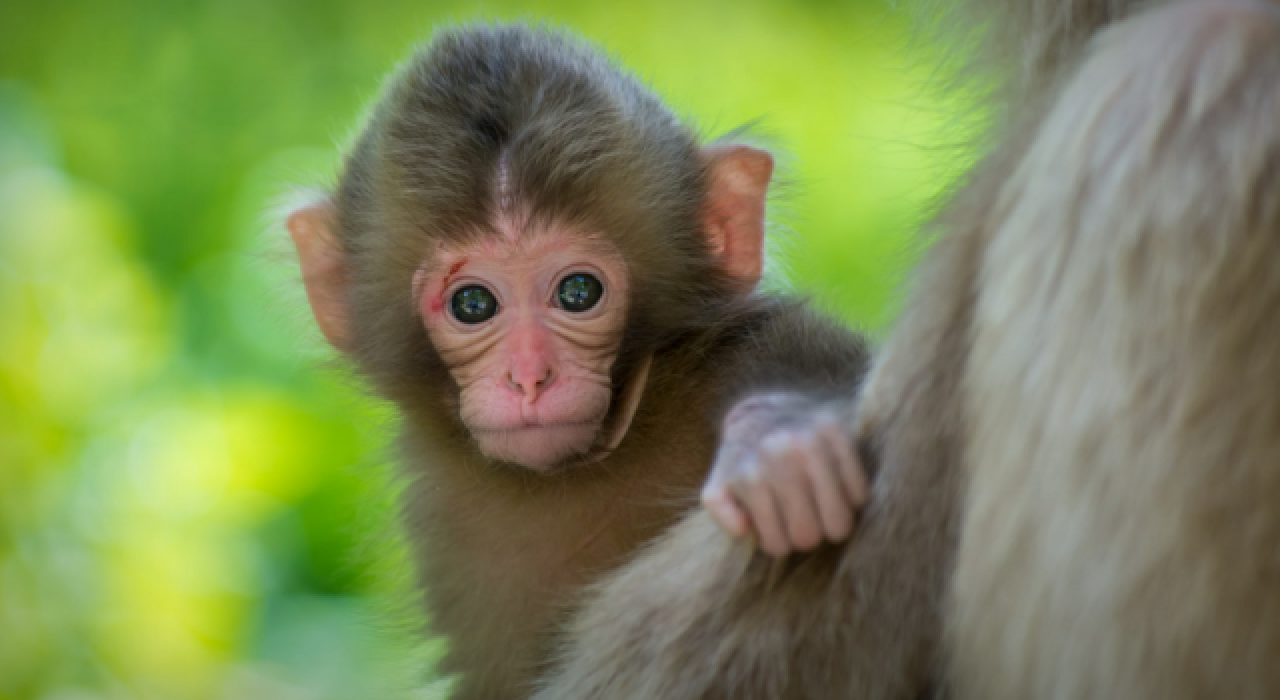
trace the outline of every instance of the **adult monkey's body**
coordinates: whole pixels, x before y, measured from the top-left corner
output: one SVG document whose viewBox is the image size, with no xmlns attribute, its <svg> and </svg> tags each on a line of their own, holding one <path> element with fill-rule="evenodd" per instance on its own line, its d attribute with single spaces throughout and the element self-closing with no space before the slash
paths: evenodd
<svg viewBox="0 0 1280 700">
<path fill-rule="evenodd" d="M 859 382 L 869 359 L 859 338 L 792 301 L 751 293 L 761 273 L 765 200 L 773 162 L 763 151 L 728 143 L 705 148 L 650 92 L 587 46 L 556 33 L 504 25 L 443 31 L 399 72 L 349 157 L 335 193 L 295 212 L 289 219 L 310 301 L 323 333 L 402 414 L 402 457 L 408 478 L 404 508 L 433 630 L 449 638 L 444 670 L 461 674 L 455 698 L 509 698 L 527 693 L 581 587 L 620 565 L 692 507 L 712 464 L 720 421 L 751 467 L 775 465 L 790 477 L 821 461 L 800 459 L 831 442 L 830 426 L 815 419 L 850 402 L 845 389 Z M 816 545 L 823 533 L 793 523 L 789 544 Z M 827 536 L 847 534 L 856 487 L 847 504 L 826 510 L 844 518 Z M 842 442 L 844 477 L 858 477 L 847 431 Z M 760 447 L 770 435 L 784 443 L 780 456 Z M 787 548 L 777 531 L 766 529 L 775 550 Z"/>
<path fill-rule="evenodd" d="M 914 698 L 934 687 L 962 700 L 1046 698 L 1280 698 L 1280 357 L 1276 320 L 1280 302 L 1280 13 L 1274 3 L 1099 0 L 972 0 L 979 21 L 995 28 L 982 42 L 997 68 L 1011 67 L 1005 136 L 941 219 L 944 236 L 919 269 L 912 301 L 866 384 L 860 420 L 868 444 L 880 446 L 879 475 L 858 536 L 840 554 L 801 561 L 787 578 L 750 568 L 697 516 L 609 581 L 578 619 L 559 671 L 549 677 L 544 698 Z M 694 551 L 713 563 L 653 581 Z"/>
</svg>

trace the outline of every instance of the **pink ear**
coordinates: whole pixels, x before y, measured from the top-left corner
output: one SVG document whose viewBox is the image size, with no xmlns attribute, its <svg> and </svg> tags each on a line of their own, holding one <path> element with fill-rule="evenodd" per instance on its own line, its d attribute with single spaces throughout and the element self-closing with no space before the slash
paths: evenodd
<svg viewBox="0 0 1280 700">
<path fill-rule="evenodd" d="M 708 164 L 708 192 L 704 212 L 704 227 L 710 249 L 717 255 L 724 270 L 741 282 L 745 292 L 753 289 L 761 278 L 763 265 L 765 211 L 768 187 L 774 165 L 772 156 L 765 151 L 740 145 L 712 146 L 703 152 Z"/>
<path fill-rule="evenodd" d="M 326 198 L 293 211 L 286 220 L 286 225 L 298 253 L 303 280 L 310 305 L 322 333 L 335 348 L 345 351 L 348 334 L 347 312 L 345 307 L 346 273 L 344 256 L 336 234 L 336 209 L 330 200 Z"/>
</svg>

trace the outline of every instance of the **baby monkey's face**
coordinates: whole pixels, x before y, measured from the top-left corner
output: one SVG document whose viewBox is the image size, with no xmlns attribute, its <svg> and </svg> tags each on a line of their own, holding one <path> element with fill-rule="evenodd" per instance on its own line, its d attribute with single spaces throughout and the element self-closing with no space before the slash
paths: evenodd
<svg viewBox="0 0 1280 700">
<path fill-rule="evenodd" d="M 572 458 L 611 448 L 621 436 L 604 425 L 614 394 L 611 374 L 626 320 L 629 281 L 627 266 L 615 248 L 602 238 L 565 226 L 528 226 L 508 220 L 468 243 L 437 250 L 419 271 L 413 288 L 428 335 L 460 389 L 460 418 L 485 456 L 537 470 L 548 470 Z"/>
</svg>

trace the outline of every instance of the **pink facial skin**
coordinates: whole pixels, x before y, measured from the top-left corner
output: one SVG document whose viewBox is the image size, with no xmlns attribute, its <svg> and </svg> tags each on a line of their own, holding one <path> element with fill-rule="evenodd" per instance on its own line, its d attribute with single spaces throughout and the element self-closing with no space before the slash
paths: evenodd
<svg viewBox="0 0 1280 700">
<path fill-rule="evenodd" d="M 618 252 L 604 240 L 556 226 L 529 230 L 507 220 L 499 228 L 500 236 L 485 237 L 462 247 L 441 249 L 427 261 L 414 284 L 420 311 L 430 337 L 460 388 L 461 417 L 485 456 L 545 471 L 576 455 L 587 453 L 596 443 L 612 398 L 611 374 L 626 317 L 628 278 L 626 266 Z M 478 324 L 465 324 L 454 317 L 450 304 L 455 292 L 470 285 L 483 285 L 497 298 L 498 312 L 490 319 Z M 603 295 L 592 309 L 578 313 L 561 308 L 557 301 L 560 281 L 574 273 L 592 274 L 603 284 Z"/>
</svg>

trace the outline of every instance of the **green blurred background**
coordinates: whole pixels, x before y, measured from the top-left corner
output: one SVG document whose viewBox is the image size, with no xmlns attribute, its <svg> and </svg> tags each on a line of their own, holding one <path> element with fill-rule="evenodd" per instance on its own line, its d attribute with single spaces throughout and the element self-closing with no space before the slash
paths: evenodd
<svg viewBox="0 0 1280 700">
<path fill-rule="evenodd" d="M 336 370 L 311 326 L 276 212 L 291 187 L 331 182 L 342 146 L 388 70 L 440 23 L 521 17 L 569 26 L 602 43 L 712 136 L 751 120 L 784 154 L 784 200 L 774 213 L 791 234 L 778 249 L 780 277 L 851 321 L 877 330 L 890 317 L 894 282 L 913 256 L 911 231 L 947 172 L 932 138 L 951 112 L 929 98 L 907 60 L 908 24 L 875 1 L 472 2 L 312 0 L 197 2 L 182 0 L 6 0 L 0 3 L 0 700 L 427 698 L 446 688 L 429 673 L 434 643 L 415 644 L 395 603 L 405 586 L 385 453 L 386 413 Z"/>
</svg>

